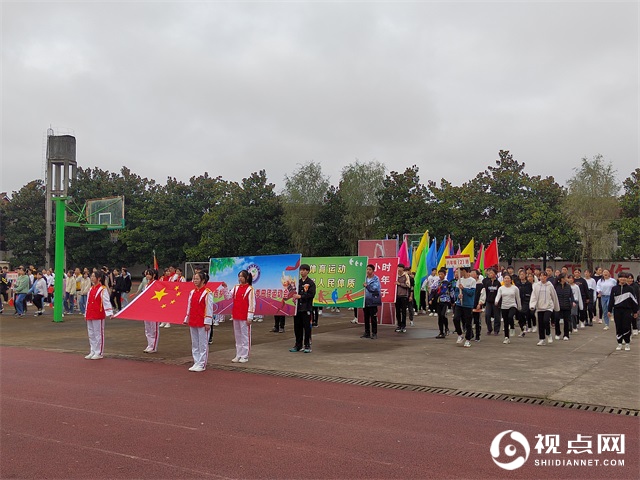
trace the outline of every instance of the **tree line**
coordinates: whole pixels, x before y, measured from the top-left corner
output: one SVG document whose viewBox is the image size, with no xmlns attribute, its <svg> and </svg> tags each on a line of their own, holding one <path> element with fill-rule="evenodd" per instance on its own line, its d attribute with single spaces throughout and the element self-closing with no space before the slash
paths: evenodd
<svg viewBox="0 0 640 480">
<path fill-rule="evenodd" d="M 285 177 L 284 189 L 278 193 L 263 169 L 236 183 L 205 173 L 184 182 L 169 177 L 164 185 L 138 175 L 124 167 L 117 173 L 94 168 L 80 168 L 68 191 L 78 211 L 87 199 L 124 195 L 126 226 L 114 243 L 105 231 L 89 232 L 79 228 L 65 229 L 68 265 L 131 265 L 152 263 L 154 250 L 161 266 L 221 257 L 299 252 L 306 256 L 355 255 L 358 240 L 399 236 L 405 233 L 422 233 L 427 228 L 438 240 L 451 233 L 455 243 L 466 244 L 472 237 L 479 243 L 499 238 L 501 259 L 555 257 L 590 263 L 598 259 L 640 258 L 640 167 L 619 185 L 614 168 L 599 155 L 583 159 L 565 187 L 551 177 L 531 176 L 508 151 L 501 151 L 495 163 L 458 187 L 445 180 L 421 182 L 417 165 L 387 173 L 382 163 L 357 161 L 343 168 L 338 185 L 332 185 L 319 162 L 307 162 Z M 0 224 L 13 264 L 43 265 L 45 253 L 45 185 L 36 179 L 12 194 L 10 201 L 0 205 Z"/>
</svg>

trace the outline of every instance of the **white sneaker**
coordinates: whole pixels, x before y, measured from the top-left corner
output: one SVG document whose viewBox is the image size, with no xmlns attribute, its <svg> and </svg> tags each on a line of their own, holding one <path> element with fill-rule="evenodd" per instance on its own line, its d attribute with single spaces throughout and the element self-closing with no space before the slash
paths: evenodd
<svg viewBox="0 0 640 480">
<path fill-rule="evenodd" d="M 504 344 L 510 344 L 510 340 L 509 337 L 505 337 L 503 343 Z"/>
<path fill-rule="evenodd" d="M 195 371 L 194 370 L 196 367 L 195 363 L 194 365 L 187 370 L 191 371 Z"/>
<path fill-rule="evenodd" d="M 624 349 L 626 350 L 624 351 L 630 351 L 630 345 L 628 344 L 626 344 Z"/>
<path fill-rule="evenodd" d="M 510 329 L 510 337 L 513 336 L 515 336 L 515 329 Z"/>
<path fill-rule="evenodd" d="M 555 340 L 560 340 L 560 336 L 559 335 L 555 335 Z"/>
<path fill-rule="evenodd" d="M 148 353 L 152 350 L 148 347 L 147 347 L 143 350 L 144 353 Z"/>
<path fill-rule="evenodd" d="M 585 327 L 584 322 L 580 321 L 579 323 L 579 327 L 580 329 L 584 329 Z"/>
<path fill-rule="evenodd" d="M 197 366 L 195 365 L 188 370 L 195 372 L 200 372 L 205 371 L 205 368 L 201 366 Z"/>
<path fill-rule="evenodd" d="M 537 342 L 537 346 L 543 346 L 545 345 L 545 341 L 544 340 L 540 340 Z"/>
<path fill-rule="evenodd" d="M 165 323 L 164 328 L 170 328 L 171 326 L 171 324 L 169 323 Z"/>
<path fill-rule="evenodd" d="M 234 363 L 238 363 L 240 359 L 241 358 L 237 356 L 235 357 L 231 360 Z"/>
<path fill-rule="evenodd" d="M 578 332 L 577 328 L 573 328 L 572 331 L 573 333 L 577 333 Z"/>
<path fill-rule="evenodd" d="M 548 336 L 547 338 L 547 342 L 550 344 L 553 343 L 553 336 Z"/>
<path fill-rule="evenodd" d="M 166 323 L 164 322 L 160 322 L 159 327 L 159 328 L 163 328 L 164 327 Z"/>
<path fill-rule="evenodd" d="M 410 326 L 414 326 L 414 321 L 410 321 Z"/>
<path fill-rule="evenodd" d="M 103 357 L 103 356 L 98 354 L 94 354 L 90 359 L 95 360 L 104 358 Z"/>
<path fill-rule="evenodd" d="M 537 327 L 534 326 L 531 331 L 532 333 L 536 333 L 537 331 Z"/>
<path fill-rule="evenodd" d="M 468 347 L 467 348 L 471 346 L 471 345 L 470 341 L 467 340 L 466 342 L 465 340 L 464 347 Z"/>
<path fill-rule="evenodd" d="M 461 335 L 459 335 L 456 343 L 459 344 L 463 342 L 464 337 Z"/>
<path fill-rule="evenodd" d="M 246 357 L 242 357 L 240 358 L 239 358 L 238 362 L 241 363 L 246 363 L 250 360 Z"/>
<path fill-rule="evenodd" d="M 336 313 L 340 313 L 340 308 L 336 308 L 335 312 L 336 310 Z"/>
<path fill-rule="evenodd" d="M 639 332 L 638 329 L 635 329 L 631 331 L 634 333 L 631 333 L 635 336 L 638 336 Z"/>
<path fill-rule="evenodd" d="M 258 317 L 257 320 L 257 322 L 263 322 L 263 317 Z"/>
<path fill-rule="evenodd" d="M 569 338 L 566 336 L 564 336 L 563 339 L 563 341 L 569 341 Z"/>
<path fill-rule="evenodd" d="M 604 331 L 605 329 L 605 331 L 609 329 L 609 326 L 605 325 L 603 328 Z"/>
<path fill-rule="evenodd" d="M 622 350 L 622 344 L 620 343 L 618 343 L 616 347 L 616 351 L 618 351 Z"/>
<path fill-rule="evenodd" d="M 92 353 L 94 352 L 90 353 L 83 358 L 87 359 L 91 359 L 93 356 L 94 354 Z"/>
<path fill-rule="evenodd" d="M 356 324 L 358 323 L 358 320 L 355 318 L 351 320 L 351 323 Z"/>
<path fill-rule="evenodd" d="M 213 322 L 213 326 L 219 326 L 219 322 L 220 321 L 216 320 Z"/>
</svg>

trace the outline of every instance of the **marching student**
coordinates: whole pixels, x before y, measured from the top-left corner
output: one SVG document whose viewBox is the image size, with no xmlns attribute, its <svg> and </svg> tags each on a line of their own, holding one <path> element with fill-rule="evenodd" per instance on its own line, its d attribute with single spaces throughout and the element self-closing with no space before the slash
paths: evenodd
<svg viewBox="0 0 640 480">
<path fill-rule="evenodd" d="M 474 301 L 475 308 L 472 310 L 473 314 L 473 321 L 475 328 L 475 341 L 479 342 L 480 340 L 482 323 L 480 317 L 484 305 L 486 301 L 486 292 L 482 281 L 480 277 L 480 272 L 476 269 L 472 269 L 470 273 L 471 277 L 476 281 L 476 289 Z"/>
<path fill-rule="evenodd" d="M 574 296 L 573 287 L 567 283 L 567 280 L 564 274 L 559 274 L 555 288 L 558 299 L 559 309 L 559 315 L 556 319 L 555 328 L 556 341 L 560 339 L 560 319 L 563 320 L 564 335 L 563 340 L 568 342 L 573 325 L 572 314 L 572 308 L 577 305 Z M 577 286 L 576 287 L 579 295 L 579 290 Z"/>
<path fill-rule="evenodd" d="M 104 324 L 107 317 L 111 318 L 113 312 L 109 292 L 104 283 L 104 273 L 97 269 L 90 277 L 92 285 L 88 295 L 85 316 L 87 327 L 90 346 L 90 352 L 84 359 L 98 360 L 103 358 L 104 344 Z"/>
<path fill-rule="evenodd" d="M 609 330 L 609 321 L 608 310 L 610 299 L 611 291 L 617 284 L 616 280 L 611 277 L 609 270 L 602 270 L 602 278 L 597 283 L 596 290 L 599 301 L 600 299 L 601 310 L 601 315 L 605 325 L 602 330 Z"/>
<path fill-rule="evenodd" d="M 596 279 L 592 278 L 591 272 L 589 269 L 585 269 L 584 274 L 584 279 L 587 285 L 588 296 L 587 294 L 588 302 L 585 306 L 585 310 L 587 311 L 589 325 L 592 325 L 595 317 L 597 323 L 596 303 L 597 299 L 596 293 L 597 285 Z"/>
<path fill-rule="evenodd" d="M 504 320 L 504 329 L 505 337 L 503 344 L 510 344 L 510 336 L 515 333 L 514 319 L 517 313 L 521 308 L 520 293 L 517 287 L 513 285 L 511 276 L 507 274 L 503 276 L 504 285 L 499 288 L 496 296 L 495 303 L 496 307 L 499 307 L 501 311 L 501 315 Z M 521 325 L 524 332 L 524 329 L 522 323 Z"/>
<path fill-rule="evenodd" d="M 488 276 L 483 279 L 486 294 L 485 315 L 485 320 L 487 327 L 487 334 L 491 335 L 494 331 L 496 336 L 499 334 L 501 322 L 500 315 L 500 311 L 495 304 L 495 300 L 498 289 L 501 285 L 500 281 L 496 277 L 496 271 L 492 268 L 488 268 L 486 272 Z"/>
<path fill-rule="evenodd" d="M 369 264 L 366 268 L 366 276 L 364 284 L 365 290 L 364 323 L 365 330 L 361 338 L 366 338 L 377 339 L 377 316 L 378 306 L 382 306 L 381 293 L 381 286 L 379 278 L 375 273 L 375 265 Z"/>
<path fill-rule="evenodd" d="M 203 272 L 196 272 L 193 277 L 193 283 L 195 287 L 189 294 L 186 315 L 183 323 L 189 325 L 192 345 L 192 355 L 194 360 L 194 364 L 188 371 L 201 372 L 206 369 L 209 350 L 209 341 L 208 343 L 209 332 L 212 328 L 213 304 L 213 292 L 205 286 L 209 279 L 207 274 Z"/>
<path fill-rule="evenodd" d="M 581 292 L 579 285 L 575 283 L 573 274 L 569 274 L 565 276 L 572 291 L 573 300 L 572 304 L 571 313 L 571 318 L 572 330 L 574 333 L 578 331 L 579 318 L 580 312 L 583 308 Z"/>
<path fill-rule="evenodd" d="M 439 334 L 435 337 L 439 339 L 444 339 L 449 333 L 447 313 L 448 308 L 451 301 L 451 295 L 450 282 L 446 279 L 447 269 L 443 267 L 438 272 L 439 282 L 436 288 L 436 300 L 438 319 Z"/>
<path fill-rule="evenodd" d="M 548 281 L 548 276 L 546 272 L 540 272 L 540 281 L 534 284 L 530 301 L 530 309 L 536 313 L 538 321 L 538 329 L 539 339 L 538 346 L 545 346 L 545 337 L 550 345 L 554 338 L 551 336 L 550 323 L 552 312 L 559 311 L 559 307 L 557 295 L 554 286 Z"/>
<path fill-rule="evenodd" d="M 145 353 L 156 353 L 159 340 L 159 322 L 151 321 L 144 321 L 144 329 L 147 342 L 147 347 L 142 351 Z M 151 269 L 147 269 L 145 272 L 146 285 L 145 290 L 151 286 L 158 278 L 158 274 L 157 270 Z"/>
<path fill-rule="evenodd" d="M 476 280 L 469 276 L 469 267 L 461 267 L 459 270 L 459 278 L 456 284 L 457 296 L 454 308 L 454 326 L 458 337 L 457 344 L 462 343 L 464 339 L 464 347 L 469 348 L 471 345 L 470 341 L 473 336 L 472 323 L 472 310 L 476 304 L 474 304 L 476 289 Z"/>
<path fill-rule="evenodd" d="M 533 276 L 531 273 L 531 282 L 527 277 L 527 275 L 524 270 L 519 270 L 519 278 L 514 282 L 519 291 L 521 308 L 517 313 L 518 320 L 522 331 L 520 336 L 524 337 L 526 333 L 531 332 L 532 325 L 532 321 L 535 317 L 531 313 L 529 309 L 529 303 L 533 286 Z"/>
<path fill-rule="evenodd" d="M 638 316 L 638 300 L 634 293 L 634 288 L 628 282 L 626 273 L 620 273 L 618 276 L 618 285 L 612 288 L 611 292 L 611 296 L 608 308 L 608 313 L 609 317 L 613 317 L 616 325 L 616 336 L 618 344 L 615 350 L 621 350 L 624 344 L 625 351 L 629 351 L 632 331 L 632 318 Z"/>
<path fill-rule="evenodd" d="M 246 270 L 241 270 L 238 275 L 238 283 L 231 291 L 231 296 L 233 300 L 232 313 L 232 320 L 234 331 L 236 346 L 236 355 L 231 361 L 235 363 L 248 363 L 251 344 L 251 322 L 253 321 L 255 310 L 255 291 L 252 285 L 252 275 Z"/>
<path fill-rule="evenodd" d="M 47 294 L 47 289 L 46 280 L 44 279 L 41 271 L 37 271 L 36 275 L 36 279 L 31 287 L 28 292 L 32 294 L 33 298 L 33 302 L 37 309 L 37 311 L 33 316 L 39 316 L 43 314 L 43 300 Z"/>
<path fill-rule="evenodd" d="M 587 310 L 589 306 L 589 288 L 585 278 L 582 277 L 582 271 L 580 268 L 576 268 L 573 273 L 574 283 L 579 286 L 582 300 L 582 305 L 579 312 L 579 328 L 585 328 L 585 326 L 592 326 L 592 323 L 590 323 L 588 317 Z"/>
</svg>

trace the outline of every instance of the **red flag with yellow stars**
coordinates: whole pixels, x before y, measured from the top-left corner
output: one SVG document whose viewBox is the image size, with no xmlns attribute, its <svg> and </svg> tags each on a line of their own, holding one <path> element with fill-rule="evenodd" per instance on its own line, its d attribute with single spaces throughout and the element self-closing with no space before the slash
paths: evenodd
<svg viewBox="0 0 640 480">
<path fill-rule="evenodd" d="M 165 322 L 177 324 L 182 324 L 186 315 L 187 305 L 190 292 L 195 288 L 193 282 L 172 282 L 155 280 L 146 289 L 135 297 L 129 304 L 116 314 L 113 318 L 144 321 Z M 221 296 L 222 289 L 222 282 L 209 282 L 206 286 L 217 296 Z"/>
</svg>

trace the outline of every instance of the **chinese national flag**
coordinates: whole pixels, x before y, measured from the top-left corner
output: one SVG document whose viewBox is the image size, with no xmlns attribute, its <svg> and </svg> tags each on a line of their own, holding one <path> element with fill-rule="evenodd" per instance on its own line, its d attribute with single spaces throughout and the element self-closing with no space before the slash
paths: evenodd
<svg viewBox="0 0 640 480">
<path fill-rule="evenodd" d="M 144 321 L 165 322 L 177 324 L 183 324 L 186 313 L 189 294 L 195 287 L 192 282 L 169 282 L 156 280 L 137 296 L 113 318 Z M 221 286 L 222 282 L 210 282 L 206 285 L 215 295 Z"/>
</svg>

